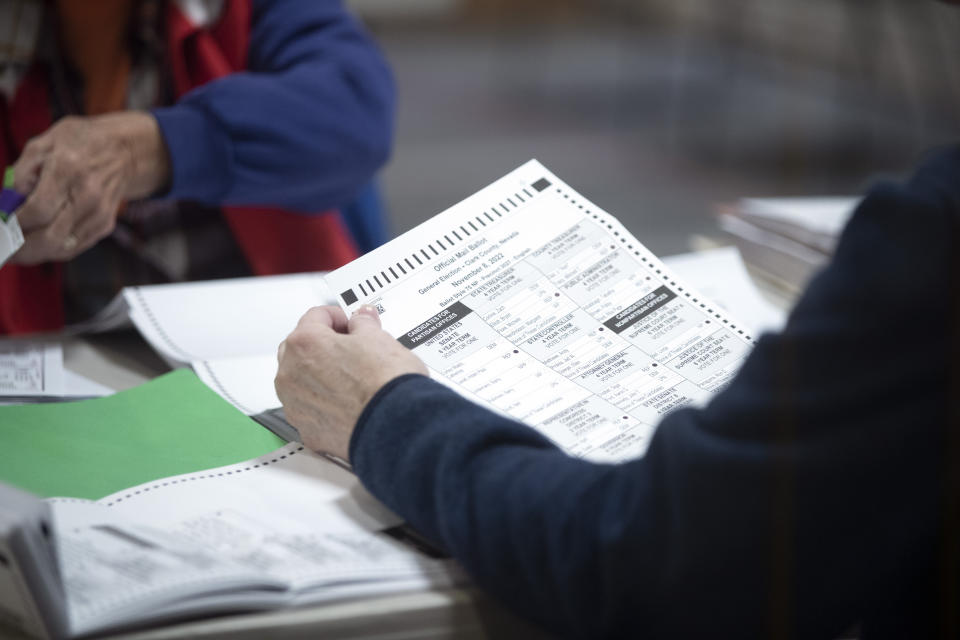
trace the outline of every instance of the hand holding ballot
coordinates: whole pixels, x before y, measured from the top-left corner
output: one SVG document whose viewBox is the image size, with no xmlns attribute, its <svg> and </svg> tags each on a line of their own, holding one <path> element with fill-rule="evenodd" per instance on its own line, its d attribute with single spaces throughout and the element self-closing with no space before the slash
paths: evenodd
<svg viewBox="0 0 960 640">
<path fill-rule="evenodd" d="M 304 444 L 313 450 L 329 453 L 347 460 L 351 435 L 363 409 L 380 388 L 391 380 L 405 374 L 429 374 L 423 362 L 382 329 L 376 308 L 362 305 L 348 320 L 342 309 L 335 307 L 316 307 L 306 313 L 290 336 L 280 345 L 278 354 L 279 366 L 275 384 L 287 420 L 299 430 Z"/>
<path fill-rule="evenodd" d="M 12 259 L 25 265 L 68 260 L 89 248 L 112 231 L 124 201 L 145 197 L 161 189 L 167 181 L 170 170 L 169 160 L 155 117 L 145 112 L 129 111 L 102 116 L 63 118 L 44 133 L 29 141 L 15 166 L 15 190 L 28 196 L 17 215 L 25 236 L 25 243 Z"/>
</svg>

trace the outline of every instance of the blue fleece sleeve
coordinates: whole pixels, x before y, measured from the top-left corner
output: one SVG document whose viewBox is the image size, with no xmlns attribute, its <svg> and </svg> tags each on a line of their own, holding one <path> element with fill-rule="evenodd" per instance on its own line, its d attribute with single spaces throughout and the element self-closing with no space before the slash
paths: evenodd
<svg viewBox="0 0 960 640">
<path fill-rule="evenodd" d="M 905 187 L 882 186 L 866 198 L 841 239 L 835 258 L 801 299 L 782 334 L 763 336 L 734 381 L 703 410 L 683 409 L 664 417 L 644 458 L 619 465 L 593 464 L 566 456 L 531 429 L 472 404 L 421 375 L 398 378 L 375 395 L 360 419 L 350 445 L 353 468 L 372 493 L 461 561 L 479 583 L 517 611 L 561 635 L 579 637 L 827 638 L 861 621 L 865 637 L 934 637 L 940 607 L 954 582 L 939 581 L 958 549 L 958 522 L 942 520 L 954 508 L 960 476 L 960 413 L 957 409 L 960 351 L 960 237 L 960 151 L 959 147 L 938 158 Z"/>
<path fill-rule="evenodd" d="M 186 94 L 176 105 L 154 110 L 172 159 L 172 180 L 166 197 L 195 200 L 211 204 L 275 206 L 302 212 L 317 212 L 346 204 L 385 162 L 389 154 L 392 136 L 394 93 L 391 74 L 379 50 L 359 24 L 337 0 L 254 0 L 248 70 L 213 81 Z"/>
</svg>

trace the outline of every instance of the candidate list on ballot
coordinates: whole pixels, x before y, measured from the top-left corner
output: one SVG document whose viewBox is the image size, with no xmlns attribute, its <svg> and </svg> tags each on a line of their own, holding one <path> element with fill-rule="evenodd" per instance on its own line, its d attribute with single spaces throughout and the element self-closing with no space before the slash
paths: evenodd
<svg viewBox="0 0 960 640">
<path fill-rule="evenodd" d="M 532 426 L 570 454 L 598 461 L 620 461 L 643 455 L 657 422 L 665 413 L 686 405 L 702 403 L 731 379 L 751 348 L 753 338 L 746 328 L 674 275 L 615 219 L 579 195 L 536 161 L 531 161 L 490 186 L 380 248 L 328 275 L 327 281 L 348 313 L 363 303 L 379 307 L 384 328 L 427 363 L 433 377 L 475 401 Z"/>
</svg>

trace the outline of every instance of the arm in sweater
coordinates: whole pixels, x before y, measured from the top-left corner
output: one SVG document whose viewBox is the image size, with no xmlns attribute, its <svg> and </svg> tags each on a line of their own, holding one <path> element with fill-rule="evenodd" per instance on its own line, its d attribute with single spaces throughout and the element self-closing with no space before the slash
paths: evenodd
<svg viewBox="0 0 960 640">
<path fill-rule="evenodd" d="M 319 212 L 348 202 L 386 160 L 391 146 L 394 93 L 391 74 L 375 44 L 339 0 L 254 0 L 248 70 L 217 79 L 183 96 L 176 105 L 154 111 L 171 156 L 171 188 L 165 197 L 196 200 L 212 204 L 277 206 L 304 212 Z"/>
<path fill-rule="evenodd" d="M 357 473 L 371 492 L 458 558 L 478 582 L 522 614 L 563 635 L 594 637 L 834 637 L 857 620 L 890 635 L 920 633 L 935 617 L 937 572 L 959 532 L 943 526 L 960 459 L 951 435 L 957 426 L 958 309 L 957 226 L 960 213 L 960 148 L 934 159 L 907 187 L 881 186 L 865 199 L 840 241 L 834 261 L 807 290 L 782 334 L 763 336 L 734 381 L 705 410 L 683 409 L 664 417 L 645 457 L 619 466 L 593 464 L 564 455 L 530 428 L 481 409 L 422 376 L 402 376 L 383 388 L 367 406 L 352 437 L 350 456 Z"/>
</svg>

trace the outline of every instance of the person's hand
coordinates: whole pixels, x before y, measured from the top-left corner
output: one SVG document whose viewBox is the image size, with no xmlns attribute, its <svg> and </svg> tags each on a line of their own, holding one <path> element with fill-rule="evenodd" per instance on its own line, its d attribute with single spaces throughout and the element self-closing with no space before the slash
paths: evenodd
<svg viewBox="0 0 960 640">
<path fill-rule="evenodd" d="M 155 118 L 150 113 L 130 111 L 91 117 L 64 117 L 44 133 L 29 141 L 14 167 L 14 189 L 29 196 L 16 214 L 24 233 L 25 243 L 12 260 L 21 264 L 34 264 L 54 260 L 68 260 L 90 247 L 113 230 L 117 215 L 124 201 L 145 197 L 161 189 L 167 182 L 170 169 L 168 154 Z"/>
<path fill-rule="evenodd" d="M 305 445 L 312 450 L 330 453 L 346 460 L 352 432 L 365 406 L 380 388 L 394 378 L 409 373 L 429 374 L 422 361 L 383 330 L 376 309 L 364 305 L 348 320 L 341 309 L 334 307 L 315 307 L 304 315 L 297 327 L 280 346 L 278 352 L 279 365 L 275 386 L 287 420 L 298 429 Z"/>
</svg>

